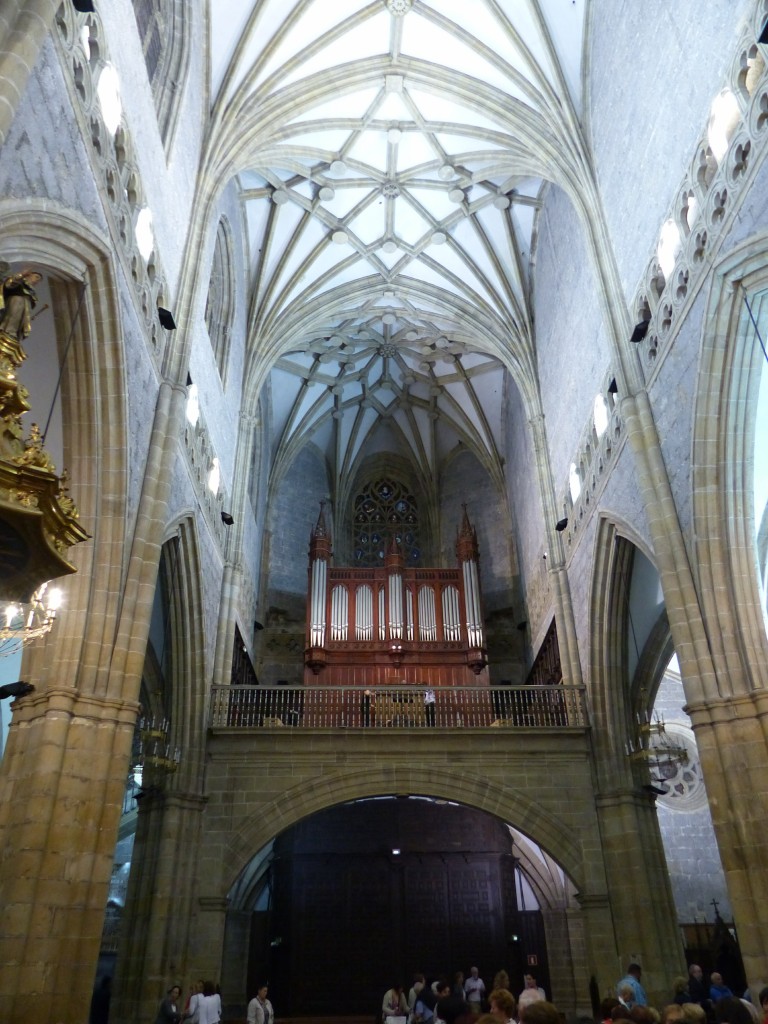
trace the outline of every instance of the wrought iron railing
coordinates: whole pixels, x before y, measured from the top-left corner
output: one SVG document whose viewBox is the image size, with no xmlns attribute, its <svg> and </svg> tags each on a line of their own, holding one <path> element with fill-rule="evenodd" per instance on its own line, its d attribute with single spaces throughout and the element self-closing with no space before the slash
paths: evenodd
<svg viewBox="0 0 768 1024">
<path fill-rule="evenodd" d="M 392 687 L 303 687 L 213 686 L 209 721 L 212 728 L 282 728 L 321 729 L 328 728 L 379 729 L 406 728 L 410 729 L 445 728 L 586 728 L 588 723 L 585 688 L 573 686 L 437 687 L 433 688 L 400 685 Z"/>
</svg>

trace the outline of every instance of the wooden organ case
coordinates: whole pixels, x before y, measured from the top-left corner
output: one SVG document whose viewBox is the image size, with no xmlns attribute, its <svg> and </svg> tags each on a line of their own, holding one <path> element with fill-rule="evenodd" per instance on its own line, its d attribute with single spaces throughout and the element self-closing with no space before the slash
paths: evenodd
<svg viewBox="0 0 768 1024">
<path fill-rule="evenodd" d="M 425 687 L 488 686 L 487 658 L 480 595 L 477 536 L 465 506 L 456 542 L 457 568 L 407 568 L 394 537 L 390 543 L 381 568 L 331 566 L 332 543 L 322 508 L 316 525 L 311 534 L 309 550 L 309 592 L 305 660 L 305 684 L 325 685 L 376 687 L 403 684 Z"/>
</svg>

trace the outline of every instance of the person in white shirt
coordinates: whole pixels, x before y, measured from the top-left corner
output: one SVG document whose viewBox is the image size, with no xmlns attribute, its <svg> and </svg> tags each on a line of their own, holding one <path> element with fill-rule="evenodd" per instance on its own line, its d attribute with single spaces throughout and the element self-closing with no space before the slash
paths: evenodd
<svg viewBox="0 0 768 1024">
<path fill-rule="evenodd" d="M 221 1018 L 221 1000 L 212 981 L 204 981 L 202 996 L 198 1002 L 199 1020 L 199 1024 L 218 1024 Z"/>
<path fill-rule="evenodd" d="M 467 1001 L 473 1013 L 479 1017 L 482 1007 L 482 1002 L 485 995 L 485 986 L 483 981 L 479 976 L 479 971 L 477 967 L 473 966 L 470 970 L 470 975 L 466 980 L 464 984 L 464 990 Z"/>
<path fill-rule="evenodd" d="M 546 1001 L 546 994 L 543 988 L 538 987 L 536 979 L 532 974 L 528 973 L 524 975 L 524 984 L 525 986 L 518 999 L 518 1014 L 526 1006 L 534 1002 Z"/>
<path fill-rule="evenodd" d="M 203 998 L 203 988 L 204 984 L 202 979 L 192 984 L 192 990 L 187 1009 L 184 1016 L 184 1021 L 188 1024 L 199 1024 L 200 1012 L 200 1004 Z"/>
<path fill-rule="evenodd" d="M 247 1010 L 247 1024 L 274 1024 L 274 1011 L 271 1002 L 267 997 L 268 991 L 268 984 L 262 984 L 257 991 L 257 995 L 249 1002 Z"/>
</svg>

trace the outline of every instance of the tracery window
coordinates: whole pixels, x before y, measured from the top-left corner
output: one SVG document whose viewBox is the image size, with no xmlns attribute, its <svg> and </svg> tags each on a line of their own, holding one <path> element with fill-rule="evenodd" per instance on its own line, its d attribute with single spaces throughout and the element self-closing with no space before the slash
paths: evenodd
<svg viewBox="0 0 768 1024">
<path fill-rule="evenodd" d="M 154 85 L 160 65 L 166 38 L 169 9 L 168 0 L 133 0 L 134 11 L 139 32 L 150 84 Z"/>
<path fill-rule="evenodd" d="M 189 44 L 194 5 L 181 0 L 133 0 L 134 13 L 141 42 L 149 80 L 154 96 L 160 132 L 167 149 L 176 123 L 185 78 L 189 65 Z"/>
<path fill-rule="evenodd" d="M 232 251 L 230 230 L 226 221 L 222 219 L 218 225 L 206 305 L 205 318 L 211 344 L 222 381 L 224 384 L 229 357 L 232 321 L 234 310 L 234 279 L 232 265 Z"/>
<path fill-rule="evenodd" d="M 374 567 L 383 565 L 386 552 L 393 536 L 407 565 L 419 565 L 421 561 L 420 527 L 418 509 L 414 495 L 400 482 L 389 478 L 380 478 L 365 487 L 355 499 L 353 515 L 353 547 L 355 563 L 363 566 Z"/>
</svg>

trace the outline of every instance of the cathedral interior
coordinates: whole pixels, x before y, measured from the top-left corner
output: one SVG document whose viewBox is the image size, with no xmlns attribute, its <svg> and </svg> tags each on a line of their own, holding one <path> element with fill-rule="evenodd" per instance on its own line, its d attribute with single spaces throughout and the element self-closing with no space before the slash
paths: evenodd
<svg viewBox="0 0 768 1024">
<path fill-rule="evenodd" d="M 4 0 L 0 7 L 0 897 L 0 1019 L 44 1024 L 84 1024 L 98 982 L 112 978 L 110 1024 L 147 1024 L 170 985 L 208 978 L 221 986 L 224 1020 L 237 1021 L 265 978 L 279 1018 L 371 1017 L 392 981 L 478 968 L 487 982 L 504 967 L 517 993 L 528 970 L 567 1017 L 588 1016 L 635 960 L 654 1006 L 671 1002 L 672 981 L 693 961 L 756 993 L 768 977 L 768 471 L 768 0 L 334 0 Z"/>
</svg>

